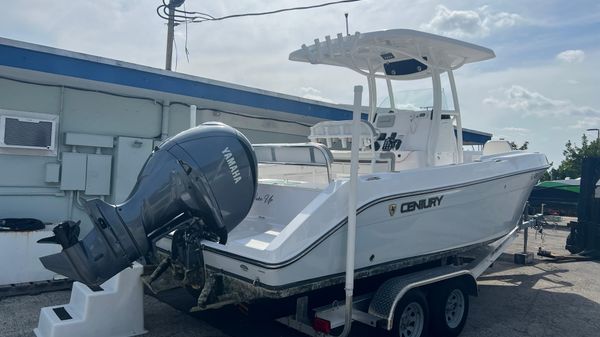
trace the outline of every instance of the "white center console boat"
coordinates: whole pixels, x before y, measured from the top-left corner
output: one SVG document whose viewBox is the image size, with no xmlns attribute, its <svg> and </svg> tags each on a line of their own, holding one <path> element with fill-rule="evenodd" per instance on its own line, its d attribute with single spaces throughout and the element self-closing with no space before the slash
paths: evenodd
<svg viewBox="0 0 600 337">
<path fill-rule="evenodd" d="M 362 119 L 359 143 L 360 172 L 358 182 L 355 276 L 360 279 L 432 261 L 489 243 L 509 233 L 518 221 L 529 193 L 549 164 L 543 154 L 512 151 L 506 142 L 491 142 L 478 161 L 463 162 L 461 119 L 453 71 L 465 64 L 494 58 L 494 53 L 489 49 L 452 39 L 410 30 L 390 30 L 318 40 L 290 54 L 290 60 L 346 67 L 367 76 L 369 86 L 369 116 Z M 254 204 L 245 219 L 231 231 L 226 245 L 206 241 L 200 246 L 206 279 L 219 279 L 224 285 L 223 300 L 241 301 L 262 297 L 283 297 L 343 282 L 346 254 L 348 179 L 350 169 L 351 121 L 326 121 L 311 127 L 310 143 L 253 145 L 258 161 L 258 187 Z M 398 109 L 394 99 L 393 82 L 420 79 L 431 80 L 433 105 L 416 111 Z M 390 108 L 376 108 L 376 82 L 385 82 L 388 91 Z M 441 75 L 449 80 L 453 109 L 443 109 Z M 164 238 L 157 246 L 166 253 L 171 251 L 172 241 Z M 210 305 L 212 296 L 200 298 L 200 305 Z"/>
<path fill-rule="evenodd" d="M 160 265 L 146 282 L 154 288 L 184 286 L 193 289 L 198 296 L 198 308 L 202 309 L 265 298 L 282 298 L 344 283 L 346 257 L 350 188 L 351 146 L 358 146 L 358 168 L 356 206 L 355 279 L 360 280 L 392 274 L 452 257 L 505 236 L 515 229 L 530 191 L 549 165 L 544 154 L 512 151 L 506 142 L 489 142 L 481 157 L 471 162 L 464 162 L 460 111 L 453 72 L 465 64 L 494 58 L 494 53 L 489 49 L 452 39 L 410 30 L 389 30 L 363 34 L 328 36 L 290 54 L 290 60 L 345 67 L 365 75 L 368 81 L 369 106 L 353 138 L 352 121 L 325 121 L 312 126 L 308 144 L 258 144 L 251 147 L 243 135 L 224 125 L 213 123 L 189 130 L 167 141 L 156 149 L 146 164 L 128 201 L 116 207 L 96 200 L 86 204 L 96 228 L 79 242 L 77 224 L 69 222 L 59 225 L 55 237 L 45 241 L 59 243 L 64 247 L 62 253 L 42 258 L 45 267 L 88 284 L 100 284 L 142 256 Z M 396 83 L 425 82 L 431 87 L 430 103 L 423 107 L 403 102 L 394 94 Z M 383 84 L 389 96 L 389 107 L 377 107 L 377 84 Z M 449 89 L 451 105 L 443 103 Z M 356 96 L 354 109 L 362 109 Z"/>
</svg>

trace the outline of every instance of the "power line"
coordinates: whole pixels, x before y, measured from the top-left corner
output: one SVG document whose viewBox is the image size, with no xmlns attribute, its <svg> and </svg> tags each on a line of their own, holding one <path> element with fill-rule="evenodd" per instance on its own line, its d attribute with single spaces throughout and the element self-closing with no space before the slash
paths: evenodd
<svg viewBox="0 0 600 337">
<path fill-rule="evenodd" d="M 236 14 L 219 17 L 215 17 L 209 14 L 195 11 L 178 10 L 174 6 L 170 6 L 166 2 L 166 0 L 162 0 L 162 5 L 159 5 L 156 9 L 158 16 L 166 20 L 169 20 L 169 11 L 173 11 L 174 21 L 182 23 L 183 22 L 198 23 L 208 21 L 219 21 L 227 19 L 252 16 L 261 16 L 275 14 L 290 11 L 304 10 L 318 8 L 333 5 L 345 3 L 357 2 L 362 0 L 342 0 L 306 6 L 302 6 L 279 9 L 270 11 Z"/>
</svg>

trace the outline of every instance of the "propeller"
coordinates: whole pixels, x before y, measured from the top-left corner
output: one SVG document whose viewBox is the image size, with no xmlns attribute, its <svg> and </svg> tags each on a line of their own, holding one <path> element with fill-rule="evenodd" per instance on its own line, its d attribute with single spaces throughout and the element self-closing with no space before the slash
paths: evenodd
<svg viewBox="0 0 600 337">
<path fill-rule="evenodd" d="M 37 243 L 54 244 L 59 244 L 65 249 L 77 244 L 80 231 L 80 225 L 81 221 L 76 222 L 67 220 L 62 222 L 55 226 L 53 230 L 54 236 L 43 238 L 37 241 Z"/>
</svg>

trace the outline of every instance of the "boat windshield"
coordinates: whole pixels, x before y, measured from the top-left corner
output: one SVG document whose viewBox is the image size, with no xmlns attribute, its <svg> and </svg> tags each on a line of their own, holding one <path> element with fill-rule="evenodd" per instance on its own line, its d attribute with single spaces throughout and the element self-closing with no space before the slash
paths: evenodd
<svg viewBox="0 0 600 337">
<path fill-rule="evenodd" d="M 377 108 L 393 108 L 401 110 L 406 110 L 419 111 L 432 109 L 433 105 L 433 94 L 432 89 L 427 89 L 397 90 L 393 90 L 395 107 L 391 107 L 389 96 L 380 101 Z M 448 110 L 448 101 L 444 90 L 442 90 L 442 110 Z"/>
<path fill-rule="evenodd" d="M 407 81 L 392 81 L 392 89 L 394 100 L 393 108 L 390 103 L 390 99 L 387 94 L 387 90 L 380 90 L 380 94 L 383 96 L 377 107 L 386 109 L 391 108 L 402 110 L 420 111 L 433 109 L 433 90 L 430 78 Z M 451 89 L 447 78 L 447 74 L 445 73 L 440 75 L 442 87 L 442 110 L 452 110 L 453 108 Z M 386 88 L 382 82 L 378 82 L 378 89 Z"/>
</svg>

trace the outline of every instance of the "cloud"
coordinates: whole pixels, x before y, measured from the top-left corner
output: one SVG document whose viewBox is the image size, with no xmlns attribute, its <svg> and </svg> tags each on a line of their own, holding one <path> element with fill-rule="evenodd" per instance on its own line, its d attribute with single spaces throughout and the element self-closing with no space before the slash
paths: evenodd
<svg viewBox="0 0 600 337">
<path fill-rule="evenodd" d="M 571 129 L 580 129 L 585 130 L 591 128 L 596 128 L 600 127 L 600 117 L 585 117 L 585 118 L 577 120 L 574 124 L 567 126 Z"/>
<path fill-rule="evenodd" d="M 516 127 L 512 126 L 510 127 L 504 127 L 498 130 L 496 137 L 507 139 L 515 141 L 519 140 L 520 141 L 524 141 L 529 139 L 532 137 L 532 133 L 530 129 L 522 127 Z"/>
<path fill-rule="evenodd" d="M 585 58 L 585 54 L 583 50 L 566 50 L 558 54 L 557 54 L 556 58 L 561 61 L 568 63 L 582 63 Z"/>
<path fill-rule="evenodd" d="M 333 104 L 336 104 L 336 102 L 326 97 L 323 97 L 321 91 L 317 89 L 310 87 L 301 87 L 300 90 L 302 96 L 301 97 L 308 99 L 320 101 Z"/>
<path fill-rule="evenodd" d="M 529 133 L 530 131 L 530 130 L 526 128 L 516 127 L 505 127 L 501 129 L 502 131 L 511 132 L 522 134 Z"/>
<path fill-rule="evenodd" d="M 549 98 L 538 92 L 531 91 L 519 85 L 512 85 L 510 88 L 501 90 L 500 95 L 488 97 L 483 100 L 483 103 L 501 108 L 524 113 L 526 115 L 533 115 L 541 117 L 554 116 L 582 117 L 593 118 L 600 118 L 600 110 L 587 106 L 583 106 L 577 105 L 569 100 L 562 100 Z"/>
<path fill-rule="evenodd" d="M 435 33 L 461 38 L 468 37 L 481 37 L 486 36 L 494 29 L 500 29 L 514 26 L 525 20 L 519 14 L 504 12 L 492 12 L 488 6 L 484 6 L 480 7 L 475 10 L 452 10 L 442 5 L 438 5 L 434 16 L 429 23 L 420 26 L 421 28 Z"/>
<path fill-rule="evenodd" d="M 418 111 L 423 109 L 411 103 L 396 103 L 396 108 L 402 110 L 407 110 Z"/>
</svg>

